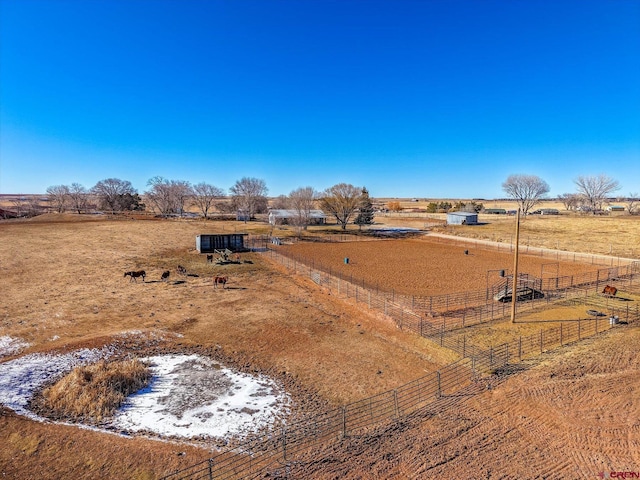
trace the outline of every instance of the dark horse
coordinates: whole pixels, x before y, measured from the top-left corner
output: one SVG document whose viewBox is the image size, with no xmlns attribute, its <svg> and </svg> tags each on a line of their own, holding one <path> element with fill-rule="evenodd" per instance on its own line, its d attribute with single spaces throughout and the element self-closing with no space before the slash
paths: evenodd
<svg viewBox="0 0 640 480">
<path fill-rule="evenodd" d="M 214 288 L 217 288 L 217 284 L 221 284 L 223 288 L 227 288 L 225 286 L 227 282 L 228 278 L 225 276 L 217 276 L 213 278 Z"/>
<path fill-rule="evenodd" d="M 129 271 L 124 273 L 124 277 L 129 276 L 130 276 L 130 281 L 134 281 L 137 282 L 137 278 L 142 277 L 143 282 L 145 281 L 146 273 L 143 269 L 139 271 Z"/>
<path fill-rule="evenodd" d="M 617 288 L 609 285 L 606 285 L 602 293 L 607 296 L 613 297 L 614 296 L 617 294 Z"/>
<path fill-rule="evenodd" d="M 165 281 L 169 278 L 170 274 L 170 271 L 166 270 L 168 271 L 164 271 L 161 276 L 161 281 Z"/>
</svg>

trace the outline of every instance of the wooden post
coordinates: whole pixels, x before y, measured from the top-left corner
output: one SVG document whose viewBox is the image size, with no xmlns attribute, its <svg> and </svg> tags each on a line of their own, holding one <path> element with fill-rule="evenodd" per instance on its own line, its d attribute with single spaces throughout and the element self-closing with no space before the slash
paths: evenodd
<svg viewBox="0 0 640 480">
<path fill-rule="evenodd" d="M 514 260 L 513 277 L 512 294 L 511 317 L 511 322 L 515 324 L 516 310 L 517 297 L 518 279 L 518 266 L 519 244 L 520 222 L 520 207 L 517 211 L 516 222 L 515 247 Z"/>
</svg>

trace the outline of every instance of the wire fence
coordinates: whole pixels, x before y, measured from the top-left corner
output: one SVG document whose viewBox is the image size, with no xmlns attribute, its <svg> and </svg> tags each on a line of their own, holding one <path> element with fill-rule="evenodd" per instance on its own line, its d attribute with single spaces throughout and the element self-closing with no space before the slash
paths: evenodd
<svg viewBox="0 0 640 480">
<path fill-rule="evenodd" d="M 399 387 L 341 407 L 310 415 L 278 430 L 254 436 L 206 460 L 162 477 L 166 480 L 229 479 L 263 478 L 270 470 L 279 469 L 295 461 L 296 457 L 321 443 L 336 442 L 353 435 L 363 435 L 385 422 L 396 421 L 434 404 L 438 399 L 458 393 L 485 375 L 498 373 L 509 365 L 558 347 L 598 335 L 620 324 L 640 322 L 639 306 L 612 307 L 608 316 L 561 322 L 558 328 L 541 329 L 539 333 L 518 338 L 512 341 L 485 349 L 467 343 L 466 336 L 455 335 L 424 320 L 419 316 L 388 300 L 385 296 L 308 266 L 268 249 L 270 258 L 299 273 L 306 274 L 319 285 L 330 285 L 340 293 L 366 303 L 371 307 L 383 311 L 397 322 L 400 328 L 415 332 L 459 353 L 461 360 Z M 566 300 L 572 302 L 591 301 L 592 297 L 577 297 Z"/>
</svg>

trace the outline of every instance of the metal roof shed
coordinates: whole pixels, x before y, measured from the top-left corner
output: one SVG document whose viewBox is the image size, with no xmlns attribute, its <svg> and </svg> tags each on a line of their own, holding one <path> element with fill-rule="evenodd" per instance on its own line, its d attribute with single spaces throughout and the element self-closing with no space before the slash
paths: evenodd
<svg viewBox="0 0 640 480">
<path fill-rule="evenodd" d="M 229 249 L 233 252 L 241 251 L 245 251 L 244 238 L 249 234 L 243 233 L 241 234 L 204 234 L 196 236 L 196 248 L 199 253 L 213 253 L 217 250 Z"/>
<path fill-rule="evenodd" d="M 478 217 L 477 213 L 465 212 L 461 212 L 451 212 L 447 213 L 447 225 L 476 225 L 478 222 Z"/>
</svg>

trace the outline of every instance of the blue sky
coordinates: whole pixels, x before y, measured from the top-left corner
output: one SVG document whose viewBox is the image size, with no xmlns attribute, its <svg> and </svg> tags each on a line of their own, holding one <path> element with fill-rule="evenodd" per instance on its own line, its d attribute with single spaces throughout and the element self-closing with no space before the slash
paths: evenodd
<svg viewBox="0 0 640 480">
<path fill-rule="evenodd" d="M 106 177 L 127 180 L 142 193 L 151 177 L 210 183 L 226 190 L 244 176 L 264 179 L 273 197 L 306 185 L 321 190 L 341 182 L 367 187 L 373 197 L 503 198 L 502 183 L 511 173 L 537 174 L 550 184 L 552 196 L 575 191 L 574 179 L 579 175 L 607 174 L 621 182 L 620 195 L 640 191 L 640 0 L 482 0 L 472 1 L 450 0 L 224 0 L 0 0 L 0 193 L 42 193 L 51 185 L 79 183 L 88 188 Z"/>
</svg>

